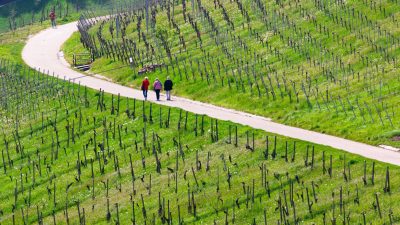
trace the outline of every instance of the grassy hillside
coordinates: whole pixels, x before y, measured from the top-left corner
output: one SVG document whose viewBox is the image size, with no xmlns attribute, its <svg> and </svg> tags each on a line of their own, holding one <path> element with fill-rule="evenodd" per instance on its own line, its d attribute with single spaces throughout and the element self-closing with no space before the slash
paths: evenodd
<svg viewBox="0 0 400 225">
<path fill-rule="evenodd" d="M 23 64 L 22 56 L 21 54 L 24 46 L 28 38 L 32 35 L 50 26 L 49 22 L 41 24 L 36 24 L 19 28 L 15 32 L 10 32 L 0 33 L 0 58 L 8 60 L 10 64 L 11 63 Z"/>
<path fill-rule="evenodd" d="M 79 19 L 81 13 L 85 13 L 86 11 L 90 11 L 99 15 L 108 14 L 112 8 L 121 8 L 121 4 L 133 4 L 139 0 L 22 0 L 17 1 L 13 1 L 0 7 L 0 33 L 4 32 L 36 23 L 41 23 L 48 20 L 49 12 L 54 8 L 58 19 L 58 23 L 63 23 Z"/>
<path fill-rule="evenodd" d="M 68 55 L 80 48 L 84 51 L 92 50 L 97 56 L 91 72 L 103 74 L 122 84 L 139 88 L 142 77 L 136 74 L 143 66 L 154 64 L 165 64 L 162 68 L 146 74 L 150 79 L 172 77 L 176 84 L 174 94 L 227 107 L 262 115 L 283 123 L 377 145 L 384 144 L 400 147 L 399 91 L 400 79 L 399 73 L 400 33 L 399 23 L 400 3 L 393 1 L 381 1 L 374 3 L 362 0 L 340 1 L 269 1 L 227 0 L 205 1 L 194 0 L 172 5 L 167 1 L 160 1 L 160 5 L 149 7 L 148 30 L 145 10 L 131 12 L 92 27 L 82 34 L 87 50 L 83 50 L 79 35 L 75 35 L 64 47 Z M 134 60 L 133 71 L 128 63 L 131 56 Z M 110 70 L 126 65 L 118 70 Z"/>
<path fill-rule="evenodd" d="M 2 139 L 0 169 L 0 224 L 166 224 L 213 224 L 232 223 L 241 224 L 290 223 L 323 224 L 323 221 L 351 224 L 366 222 L 374 224 L 394 224 L 400 221 L 398 204 L 400 199 L 398 167 L 387 165 L 329 148 L 266 133 L 223 121 L 217 121 L 201 115 L 196 115 L 177 109 L 164 107 L 145 102 L 113 96 L 39 74 L 22 66 L 6 66 L 5 62 L 1 61 L 1 87 L 0 112 Z"/>
<path fill-rule="evenodd" d="M 58 15 L 58 20 L 61 24 L 62 21 L 67 21 L 74 18 L 75 19 L 79 18 L 80 13 L 75 6 L 71 3 L 67 6 L 68 1 L 64 0 L 28 0 L 24 1 L 13 1 L 7 4 L 0 8 L 0 32 L 4 32 L 12 30 L 36 23 L 47 22 L 49 13 L 51 9 L 55 8 Z"/>
</svg>

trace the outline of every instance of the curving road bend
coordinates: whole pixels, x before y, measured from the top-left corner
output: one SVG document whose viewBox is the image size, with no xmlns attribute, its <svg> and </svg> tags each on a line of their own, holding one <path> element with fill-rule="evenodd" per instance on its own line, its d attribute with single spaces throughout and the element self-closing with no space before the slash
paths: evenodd
<svg viewBox="0 0 400 225">
<path fill-rule="evenodd" d="M 149 100 L 155 103 L 167 106 L 180 108 L 184 110 L 199 114 L 205 114 L 211 117 L 222 120 L 228 120 L 240 124 L 246 125 L 254 128 L 281 135 L 314 143 L 328 146 L 373 159 L 391 164 L 400 165 L 400 153 L 393 151 L 333 136 L 281 124 L 271 121 L 271 119 L 208 104 L 183 98 L 174 97 L 172 101 L 162 101 L 158 102 L 153 99 Z M 49 74 L 59 75 L 59 79 L 65 79 L 97 90 L 101 89 L 108 93 L 119 94 L 124 97 L 143 99 L 141 91 L 130 88 L 91 76 L 74 71 L 59 52 L 62 45 L 77 29 L 77 22 L 71 23 L 59 26 L 55 29 L 49 28 L 31 37 L 27 42 L 22 52 L 22 56 L 25 63 L 31 67 L 41 71 L 49 71 Z"/>
</svg>

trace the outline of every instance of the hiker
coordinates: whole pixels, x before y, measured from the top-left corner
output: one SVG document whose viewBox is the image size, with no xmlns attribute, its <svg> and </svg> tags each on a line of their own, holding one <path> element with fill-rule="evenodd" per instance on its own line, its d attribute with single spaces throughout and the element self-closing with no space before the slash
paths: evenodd
<svg viewBox="0 0 400 225">
<path fill-rule="evenodd" d="M 56 15 L 54 10 L 51 10 L 50 14 L 49 15 L 51 22 L 52 28 L 56 28 Z"/>
<path fill-rule="evenodd" d="M 146 78 L 145 76 L 145 78 L 142 82 L 141 90 L 143 91 L 143 95 L 145 99 L 146 101 L 147 99 L 148 88 L 150 84 L 150 83 L 147 76 Z"/>
<path fill-rule="evenodd" d="M 173 86 L 173 82 L 171 80 L 169 76 L 168 76 L 165 82 L 164 83 L 164 89 L 166 92 L 166 96 L 168 101 L 171 100 L 171 91 Z"/>
<path fill-rule="evenodd" d="M 160 101 L 160 93 L 162 89 L 162 84 L 158 78 L 157 77 L 153 85 L 154 89 L 154 90 L 156 93 L 157 102 L 158 101 Z"/>
</svg>

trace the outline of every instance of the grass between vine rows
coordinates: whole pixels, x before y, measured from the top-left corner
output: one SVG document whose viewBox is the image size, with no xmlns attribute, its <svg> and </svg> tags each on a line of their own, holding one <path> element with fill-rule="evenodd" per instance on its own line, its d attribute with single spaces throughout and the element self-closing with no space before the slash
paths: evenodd
<svg viewBox="0 0 400 225">
<path fill-rule="evenodd" d="M 327 147 L 274 135 L 224 121 L 216 121 L 204 116 L 196 115 L 174 108 L 169 108 L 132 99 L 121 98 L 42 75 L 21 66 L 5 66 L 2 60 L 2 83 L 3 93 L 1 101 L 2 156 L 0 176 L 1 188 L 0 196 L 1 224 L 10 224 L 37 223 L 41 221 L 45 224 L 68 224 L 86 223 L 90 224 L 129 223 L 134 219 L 137 224 L 152 223 L 160 224 L 167 221 L 178 223 L 178 218 L 186 224 L 221 224 L 227 221 L 242 224 L 264 224 L 264 211 L 268 224 L 288 219 L 289 223 L 320 223 L 333 220 L 350 224 L 361 223 L 364 219 L 372 224 L 395 223 L 400 220 L 398 203 L 400 197 L 398 167 L 374 161 Z M 364 185 L 364 164 L 366 169 Z M 268 135 L 268 151 L 266 140 Z"/>
<path fill-rule="evenodd" d="M 315 1 L 305 1 L 297 3 L 283 2 L 276 6 L 275 1 L 262 1 L 268 13 L 267 21 L 278 31 L 276 32 L 262 21 L 263 17 L 255 4 L 250 1 L 220 1 L 223 7 L 215 7 L 213 1 L 202 1 L 202 5 L 209 13 L 219 32 L 219 37 L 198 8 L 194 12 L 190 1 L 186 5 L 186 16 L 191 15 L 199 28 L 202 46 L 189 22 L 184 20 L 182 4 L 176 4 L 173 16 L 173 21 L 168 19 L 166 8 L 157 7 L 155 23 L 151 22 L 147 33 L 144 10 L 122 16 L 120 27 L 126 30 L 122 40 L 120 30 L 118 38 L 115 19 L 94 26 L 87 31 L 96 41 L 97 49 L 100 49 L 98 34 L 107 41 L 112 41 L 120 47 L 124 44 L 123 39 L 134 41 L 141 55 L 135 58 L 136 66 L 132 69 L 122 60 L 105 53 L 95 60 L 89 73 L 100 73 L 120 84 L 138 88 L 144 75 L 138 76 L 137 71 L 144 65 L 155 63 L 165 63 L 170 69 L 163 68 L 146 74 L 152 80 L 158 77 L 164 80 L 167 76 L 171 76 L 176 85 L 173 94 L 188 98 L 269 117 L 279 122 L 375 145 L 384 144 L 399 147 L 399 143 L 396 138 L 399 134 L 398 97 L 398 63 L 386 60 L 383 50 L 375 50 L 375 45 L 385 49 L 393 60 L 398 60 L 398 43 L 393 44 L 388 34 L 392 35 L 394 40 L 399 39 L 399 23 L 396 18 L 399 13 L 399 6 L 395 2 L 385 1 L 371 6 L 363 1 L 348 1 L 341 3 L 326 2 L 327 8 L 322 10 L 315 5 Z M 67 58 L 71 63 L 72 54 L 86 51 L 80 42 L 80 34 L 75 34 L 65 44 L 63 49 Z M 271 87 L 266 94 L 260 80 L 262 76 L 269 87 L 267 75 L 271 77 L 271 84 L 275 91 L 276 99 L 272 100 Z M 155 54 L 147 54 L 144 40 L 138 38 L 144 34 L 147 41 L 155 50 Z M 162 45 L 162 34 L 172 53 L 172 60 L 168 59 L 166 52 Z M 250 22 L 246 21 L 236 2 L 240 2 L 249 15 Z M 307 94 L 312 107 L 308 103 L 302 89 L 302 84 L 311 87 Z M 226 21 L 223 8 L 234 25 L 234 30 Z M 228 59 L 224 53 L 224 45 L 234 59 Z M 222 66 L 220 75 L 218 71 L 218 61 L 223 62 L 227 70 Z M 299 45 L 303 52 L 297 51 L 290 43 Z M 142 17 L 140 30 L 137 28 L 138 17 Z M 184 37 L 186 49 L 179 40 L 179 36 Z M 279 56 L 272 50 L 268 50 L 270 46 L 280 52 Z M 344 68 L 337 63 L 337 58 L 341 59 Z M 309 32 L 309 39 L 305 38 L 303 32 Z M 239 70 L 242 82 L 237 82 Z M 177 24 L 180 33 L 174 28 L 173 23 Z M 295 92 L 299 94 L 299 102 L 296 101 Z M 245 65 L 238 64 L 237 60 L 243 60 Z M 297 83 L 294 90 L 291 81 Z M 261 89 L 259 98 L 257 86 Z M 317 88 L 320 95 L 316 99 Z M 356 9 L 353 17 L 352 13 L 352 9 Z M 286 23 L 286 17 L 292 22 Z M 331 54 L 335 55 L 336 59 L 332 59 Z M 264 40 L 262 45 L 258 39 Z M 218 46 L 216 40 L 222 42 Z M 311 60 L 307 59 L 307 53 Z M 246 61 L 250 66 L 246 67 Z"/>
</svg>

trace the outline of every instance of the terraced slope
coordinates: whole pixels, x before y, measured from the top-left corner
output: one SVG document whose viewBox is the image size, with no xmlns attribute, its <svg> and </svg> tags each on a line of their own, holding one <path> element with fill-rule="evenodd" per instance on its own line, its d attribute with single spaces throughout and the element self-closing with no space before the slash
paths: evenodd
<svg viewBox="0 0 400 225">
<path fill-rule="evenodd" d="M 46 76 L 22 66 L 11 65 L 1 60 L 1 96 L 0 103 L 2 142 L 0 168 L 0 220 L 1 224 L 131 224 L 200 223 L 205 224 L 220 223 L 254 224 L 273 223 L 318 223 L 333 221 L 350 224 L 361 223 L 365 220 L 375 224 L 394 224 L 400 221 L 398 203 L 400 199 L 398 168 L 369 160 L 326 147 L 273 135 L 238 125 L 179 110 L 132 99 L 126 99 Z"/>
<path fill-rule="evenodd" d="M 96 55 L 91 72 L 103 74 L 122 84 L 139 87 L 143 75 L 137 75 L 138 71 L 147 65 L 163 64 L 164 66 L 146 74 L 150 79 L 172 77 L 176 84 L 174 94 L 194 99 L 269 117 L 283 123 L 372 144 L 385 144 L 399 147 L 399 82 L 398 59 L 400 51 L 399 18 L 400 3 L 395 1 L 370 2 L 362 0 L 340 1 L 321 0 L 311 1 L 270 1 L 224 0 L 206 1 L 195 0 L 179 2 L 159 1 L 158 5 L 149 5 L 148 10 L 129 10 L 107 21 L 93 24 L 93 20 L 82 18 L 80 28 L 81 36 L 75 35 L 64 47 L 67 57 L 71 59 L 72 49 L 82 48 L 81 42 Z M 131 66 L 128 58 L 134 59 Z"/>
</svg>

